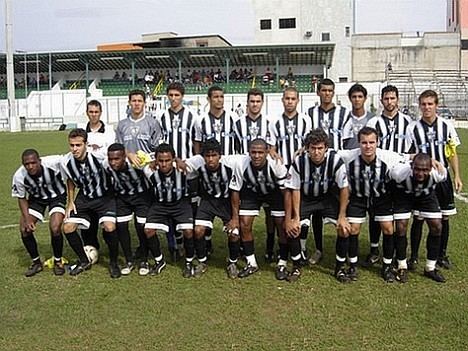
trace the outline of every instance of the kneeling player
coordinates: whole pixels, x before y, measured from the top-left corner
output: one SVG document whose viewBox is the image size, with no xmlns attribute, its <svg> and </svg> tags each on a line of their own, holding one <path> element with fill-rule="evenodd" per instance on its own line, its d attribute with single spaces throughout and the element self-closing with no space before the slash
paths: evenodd
<svg viewBox="0 0 468 351">
<path fill-rule="evenodd" d="M 43 221 L 46 208 L 48 207 L 50 219 L 49 227 L 54 258 L 54 265 L 53 270 L 55 275 L 63 275 L 65 271 L 62 260 L 63 242 L 63 238 L 61 228 L 65 212 L 66 194 L 66 188 L 60 173 L 60 163 L 61 157 L 57 156 L 46 156 L 41 159 L 37 151 L 33 149 L 26 149 L 22 154 L 22 166 L 14 173 L 12 188 L 12 196 L 17 198 L 20 211 L 20 229 L 22 241 L 32 260 L 32 264 L 25 273 L 28 278 L 42 271 L 43 267 L 39 254 L 36 240 L 34 236 L 37 220 Z"/>
<path fill-rule="evenodd" d="M 429 227 L 429 235 L 426 242 L 427 248 L 427 260 L 424 275 L 432 279 L 437 282 L 445 282 L 445 279 L 436 268 L 436 264 L 438 256 L 441 240 L 442 222 L 442 215 L 436 193 L 435 188 L 438 183 L 445 181 L 447 174 L 447 170 L 440 164 L 440 170 L 432 169 L 431 164 L 431 159 L 429 155 L 420 153 L 415 156 L 411 166 L 409 163 L 399 164 L 394 167 L 389 175 L 396 181 L 396 195 L 394 199 L 394 216 L 396 223 L 396 256 L 398 263 L 397 280 L 404 283 L 408 280 L 406 256 L 407 240 L 406 234 L 408 222 L 411 215 L 411 210 L 414 210 L 417 216 L 425 219 Z"/>
</svg>

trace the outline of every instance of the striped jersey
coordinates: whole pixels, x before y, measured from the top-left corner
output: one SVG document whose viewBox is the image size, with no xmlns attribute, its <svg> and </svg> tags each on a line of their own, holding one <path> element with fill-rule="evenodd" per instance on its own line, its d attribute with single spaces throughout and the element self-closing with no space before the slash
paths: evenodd
<svg viewBox="0 0 468 351">
<path fill-rule="evenodd" d="M 196 127 L 195 140 L 200 142 L 204 142 L 209 139 L 215 138 L 221 145 L 221 151 L 223 155 L 230 155 L 235 153 L 235 140 L 234 123 L 237 118 L 236 115 L 228 111 L 223 111 L 219 119 L 209 112 L 201 116 L 198 120 Z"/>
<path fill-rule="evenodd" d="M 449 162 L 445 155 L 445 146 L 451 139 L 456 146 L 460 145 L 460 140 L 456 131 L 451 122 L 441 117 L 436 117 L 435 121 L 431 125 L 422 119 L 412 122 L 408 127 L 408 132 L 412 145 L 412 147 L 416 153 L 424 153 L 428 154 L 433 158 L 442 163 L 446 168 L 449 167 Z"/>
<path fill-rule="evenodd" d="M 349 115 L 349 110 L 342 106 L 335 106 L 327 111 L 323 110 L 320 106 L 315 106 L 308 109 L 308 114 L 311 119 L 312 125 L 312 129 L 320 128 L 324 130 L 329 137 L 330 141 L 330 147 L 336 150 L 340 150 L 343 149 L 342 138 L 343 127 Z"/>
<path fill-rule="evenodd" d="M 110 188 L 108 177 L 102 165 L 97 157 L 91 153 L 87 152 L 84 160 L 80 161 L 73 157 L 72 153 L 68 153 L 62 160 L 61 168 L 64 179 L 70 179 L 80 190 L 79 194 L 81 194 L 90 199 L 94 199 L 99 198 L 107 194 Z"/>
<path fill-rule="evenodd" d="M 103 161 L 103 166 L 106 172 L 110 176 L 110 180 L 115 194 L 126 196 L 131 195 L 141 194 L 147 192 L 149 188 L 148 182 L 142 170 L 133 167 L 127 158 L 124 169 L 116 171 L 109 164 L 107 159 Z"/>
<path fill-rule="evenodd" d="M 376 129 L 378 134 L 378 147 L 385 150 L 393 151 L 399 153 L 404 153 L 408 152 L 411 144 L 411 141 L 408 134 L 408 126 L 412 121 L 411 117 L 400 112 L 398 112 L 392 119 L 384 115 L 374 117 L 368 122 L 367 126 L 371 127 Z"/>
<path fill-rule="evenodd" d="M 145 175 L 149 181 L 155 196 L 156 202 L 163 203 L 174 203 L 179 201 L 184 198 L 188 198 L 189 192 L 186 175 L 182 172 L 173 167 L 172 171 L 167 174 L 165 174 L 158 169 L 153 171 L 147 164 L 143 170 Z"/>
<path fill-rule="evenodd" d="M 358 148 L 359 146 L 358 138 L 358 134 L 361 129 L 366 126 L 371 119 L 375 117 L 373 113 L 366 111 L 364 115 L 359 117 L 355 116 L 352 112 L 350 112 L 343 126 L 342 137 L 343 149 L 351 149 Z"/>
<path fill-rule="evenodd" d="M 276 147 L 278 153 L 282 158 L 285 165 L 288 166 L 293 163 L 295 152 L 303 146 L 304 139 L 311 129 L 311 122 L 309 117 L 305 114 L 301 114 L 297 113 L 294 117 L 289 118 L 284 114 L 277 118 L 272 120 L 269 126 L 270 134 L 268 142 L 271 145 Z"/>
<path fill-rule="evenodd" d="M 153 152 L 160 142 L 161 136 L 161 127 L 158 121 L 150 114 L 146 113 L 142 118 L 135 119 L 130 115 L 125 119 L 119 121 L 116 133 L 117 142 L 123 144 L 128 151 L 135 154 L 139 149 L 147 153 Z"/>
<path fill-rule="evenodd" d="M 162 130 L 162 138 L 163 142 L 173 146 L 176 156 L 177 157 L 183 160 L 193 156 L 193 141 L 195 137 L 195 124 L 197 116 L 187 108 L 183 107 L 180 111 L 176 113 L 170 109 L 168 109 L 161 115 L 159 119 Z"/>
<path fill-rule="evenodd" d="M 300 190 L 303 197 L 313 200 L 323 198 L 334 185 L 341 189 L 348 186 L 348 182 L 346 168 L 343 161 L 334 150 L 329 150 L 326 154 L 324 160 L 319 164 L 314 164 L 307 151 L 296 157 L 295 161 L 289 169 L 288 176 L 285 185 L 287 189 Z"/>
<path fill-rule="evenodd" d="M 254 120 L 247 115 L 244 115 L 236 120 L 234 129 L 236 137 L 236 144 L 239 146 L 237 151 L 241 154 L 248 154 L 249 150 L 250 142 L 257 138 L 261 138 L 268 141 L 269 135 L 269 121 L 267 116 L 260 115 Z"/>
<path fill-rule="evenodd" d="M 50 200 L 66 193 L 66 186 L 62 178 L 60 167 L 62 156 L 46 156 L 41 158 L 41 169 L 38 175 L 33 176 L 29 174 L 24 166 L 19 167 L 13 176 L 12 185 L 12 197 L 21 198 L 29 197 L 41 200 Z"/>
</svg>

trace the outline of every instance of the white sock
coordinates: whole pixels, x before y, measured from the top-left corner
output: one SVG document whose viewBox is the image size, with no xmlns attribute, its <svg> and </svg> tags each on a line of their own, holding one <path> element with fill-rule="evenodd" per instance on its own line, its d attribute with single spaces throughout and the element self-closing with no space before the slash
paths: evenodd
<svg viewBox="0 0 468 351">
<path fill-rule="evenodd" d="M 406 271 L 407 267 L 407 260 L 405 259 L 401 260 L 398 260 L 398 268 L 401 269 L 405 269 Z"/>
<path fill-rule="evenodd" d="M 436 262 L 438 261 L 435 260 L 427 260 L 426 262 L 426 266 L 425 270 L 428 271 L 432 271 L 434 270 L 436 266 Z"/>
<path fill-rule="evenodd" d="M 258 265 L 254 254 L 251 255 L 247 256 L 246 257 L 247 262 L 250 266 L 257 267 Z"/>
<path fill-rule="evenodd" d="M 278 262 L 278 266 L 287 266 L 287 261 L 285 260 L 280 259 Z"/>
<path fill-rule="evenodd" d="M 301 250 L 304 251 L 306 251 L 306 247 L 307 239 L 300 239 Z"/>
</svg>

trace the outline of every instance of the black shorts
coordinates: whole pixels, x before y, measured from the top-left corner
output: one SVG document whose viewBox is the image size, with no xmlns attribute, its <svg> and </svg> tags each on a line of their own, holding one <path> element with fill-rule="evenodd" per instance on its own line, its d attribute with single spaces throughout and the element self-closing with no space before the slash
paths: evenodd
<svg viewBox="0 0 468 351">
<path fill-rule="evenodd" d="M 198 225 L 210 228 L 213 228 L 213 221 L 215 217 L 219 217 L 225 225 L 230 220 L 232 216 L 231 203 L 229 198 L 201 198 L 201 201 L 198 207 L 197 212 L 195 218 L 195 225 Z"/>
<path fill-rule="evenodd" d="M 300 215 L 301 225 L 309 227 L 311 226 L 310 218 L 313 214 L 313 216 L 319 216 L 325 219 L 324 223 L 331 223 L 336 224 L 338 216 L 339 208 L 339 203 L 337 199 L 330 194 L 325 198 L 315 200 L 307 199 L 306 197 L 302 197 L 300 207 Z"/>
<path fill-rule="evenodd" d="M 99 219 L 99 224 L 106 222 L 116 223 L 116 206 L 115 197 L 111 194 L 107 194 L 102 197 L 94 199 L 90 199 L 79 193 L 75 201 L 76 214 L 72 211 L 69 218 L 65 220 L 65 223 L 76 223 L 80 229 L 89 229 L 92 216 L 92 214 L 96 214 Z"/>
<path fill-rule="evenodd" d="M 279 191 L 266 195 L 260 195 L 254 192 L 250 191 L 240 191 L 240 201 L 239 216 L 258 216 L 260 212 L 260 208 L 264 204 L 268 204 L 271 212 L 271 217 L 284 217 L 285 215 L 283 198 L 282 194 L 280 190 Z"/>
<path fill-rule="evenodd" d="M 412 213 L 414 210 L 414 215 L 419 217 L 433 219 L 442 218 L 442 214 L 440 209 L 438 200 L 435 192 L 433 191 L 428 195 L 416 197 L 412 194 L 408 194 L 401 190 L 397 190 L 394 194 L 394 201 L 393 205 L 394 217 L 395 220 L 405 220 L 410 219 Z"/>
<path fill-rule="evenodd" d="M 452 182 L 450 175 L 449 170 L 447 170 L 447 179 L 443 182 L 437 184 L 436 189 L 436 195 L 438 199 L 441 210 L 443 216 L 448 216 L 455 215 L 457 212 L 455 205 L 454 194 Z"/>
<path fill-rule="evenodd" d="M 151 199 L 147 192 L 142 194 L 128 195 L 127 196 L 121 195 L 116 196 L 117 222 L 120 223 L 125 222 L 129 222 L 132 218 L 134 213 L 137 223 L 144 224 L 146 221 L 146 216 L 149 208 L 151 204 Z"/>
<path fill-rule="evenodd" d="M 146 220 L 145 228 L 160 230 L 165 232 L 169 232 L 169 226 L 176 224 L 175 230 L 178 231 L 188 229 L 193 229 L 193 213 L 190 201 L 190 199 L 184 199 L 180 201 L 172 203 L 164 203 L 154 202 L 149 208 Z"/>
<path fill-rule="evenodd" d="M 41 221 L 44 221 L 44 215 L 47 208 L 49 209 L 49 216 L 55 213 L 60 213 L 65 215 L 66 201 L 66 194 L 62 194 L 52 199 L 46 200 L 37 199 L 32 197 L 28 198 L 28 210 L 29 214 Z"/>
<path fill-rule="evenodd" d="M 351 195 L 347 210 L 347 215 L 349 223 L 364 223 L 366 220 L 366 213 L 368 212 L 371 218 L 372 216 L 376 222 L 384 222 L 393 221 L 392 196 L 387 193 L 381 197 L 375 198 L 359 197 Z"/>
</svg>

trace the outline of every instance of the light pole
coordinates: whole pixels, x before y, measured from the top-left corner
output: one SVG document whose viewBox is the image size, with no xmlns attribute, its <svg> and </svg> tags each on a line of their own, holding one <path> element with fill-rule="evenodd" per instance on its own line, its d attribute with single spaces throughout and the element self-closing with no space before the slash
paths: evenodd
<svg viewBox="0 0 468 351">
<path fill-rule="evenodd" d="M 11 9 L 12 7 L 11 0 L 5 0 L 5 27 L 6 49 L 7 77 L 8 110 L 8 114 L 9 120 L 10 131 L 15 132 L 20 131 L 20 125 L 18 117 L 16 114 L 15 91 L 14 80 L 14 69 L 13 54 L 12 31 L 12 18 Z"/>
<path fill-rule="evenodd" d="M 24 73 L 24 86 L 25 100 L 27 97 L 28 88 L 27 75 L 27 52 L 22 50 L 17 50 L 14 52 L 21 54 L 23 54 Z"/>
</svg>

